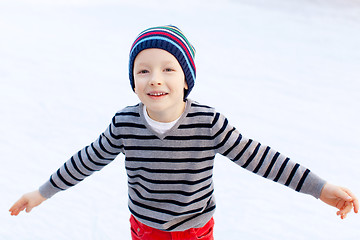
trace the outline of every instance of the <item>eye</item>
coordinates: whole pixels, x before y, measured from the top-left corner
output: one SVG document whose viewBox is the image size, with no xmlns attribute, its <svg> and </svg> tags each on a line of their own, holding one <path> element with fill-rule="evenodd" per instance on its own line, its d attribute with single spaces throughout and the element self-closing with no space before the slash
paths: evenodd
<svg viewBox="0 0 360 240">
<path fill-rule="evenodd" d="M 144 74 L 149 73 L 149 71 L 144 69 L 139 71 L 138 70 L 138 74 Z"/>
<path fill-rule="evenodd" d="M 170 68 L 165 68 L 165 70 L 163 71 L 167 72 L 171 72 L 176 71 L 174 69 Z"/>
</svg>

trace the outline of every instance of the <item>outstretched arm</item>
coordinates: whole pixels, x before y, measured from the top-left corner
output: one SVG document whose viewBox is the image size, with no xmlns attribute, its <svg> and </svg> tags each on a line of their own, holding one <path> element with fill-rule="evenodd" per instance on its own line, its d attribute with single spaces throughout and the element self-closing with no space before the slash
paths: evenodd
<svg viewBox="0 0 360 240">
<path fill-rule="evenodd" d="M 338 208 L 337 215 L 341 217 L 341 219 L 344 219 L 350 211 L 354 208 L 354 212 L 358 214 L 359 208 L 359 202 L 357 198 L 349 189 L 342 187 L 337 186 L 332 184 L 326 183 L 323 188 L 320 197 L 321 200 L 327 204 L 334 207 Z"/>
<path fill-rule="evenodd" d="M 38 190 L 24 194 L 10 209 L 9 212 L 13 215 L 17 216 L 20 212 L 26 209 L 26 213 L 27 211 L 28 213 L 35 207 L 39 205 L 44 201 L 47 199 L 43 197 Z"/>
</svg>

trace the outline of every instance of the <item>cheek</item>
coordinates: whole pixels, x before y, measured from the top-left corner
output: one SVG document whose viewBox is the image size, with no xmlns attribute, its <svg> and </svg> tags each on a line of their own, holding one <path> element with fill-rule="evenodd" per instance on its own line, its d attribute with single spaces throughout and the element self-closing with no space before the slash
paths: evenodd
<svg viewBox="0 0 360 240">
<path fill-rule="evenodd" d="M 139 93 L 140 90 L 144 88 L 144 81 L 141 81 L 141 79 L 134 79 L 134 87 L 135 85 L 134 89 L 135 93 Z"/>
<path fill-rule="evenodd" d="M 184 87 L 186 89 L 188 89 L 187 83 L 186 83 L 184 75 L 179 73 L 179 74 L 175 76 L 170 80 L 172 81 L 168 81 L 169 85 L 171 85 L 171 88 L 176 89 L 182 92 L 183 92 Z"/>
</svg>

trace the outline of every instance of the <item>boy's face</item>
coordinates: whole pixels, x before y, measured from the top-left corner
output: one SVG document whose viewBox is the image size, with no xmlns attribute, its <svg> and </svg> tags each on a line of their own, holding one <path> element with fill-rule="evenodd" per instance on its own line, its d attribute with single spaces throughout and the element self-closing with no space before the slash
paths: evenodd
<svg viewBox="0 0 360 240">
<path fill-rule="evenodd" d="M 161 49 L 152 48 L 141 51 L 135 58 L 133 72 L 135 87 L 135 92 L 143 104 L 147 107 L 147 111 L 150 117 L 156 121 L 167 122 L 174 121 L 181 115 L 185 108 L 185 104 L 183 100 L 184 96 L 184 89 L 188 88 L 186 83 L 184 74 L 182 69 L 176 58 L 173 55 L 166 51 Z"/>
</svg>

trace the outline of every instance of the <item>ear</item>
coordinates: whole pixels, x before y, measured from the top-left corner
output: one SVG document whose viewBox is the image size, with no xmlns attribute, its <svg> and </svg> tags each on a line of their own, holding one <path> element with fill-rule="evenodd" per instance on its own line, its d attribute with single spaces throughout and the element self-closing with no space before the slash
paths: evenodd
<svg viewBox="0 0 360 240">
<path fill-rule="evenodd" d="M 135 84 L 135 80 L 133 77 L 133 83 L 132 81 L 133 85 L 132 83 L 133 89 L 133 90 L 137 95 L 137 90 Z"/>
<path fill-rule="evenodd" d="M 187 82 L 184 80 L 185 86 L 184 84 L 184 89 L 187 90 L 189 89 L 188 86 Z"/>
</svg>

